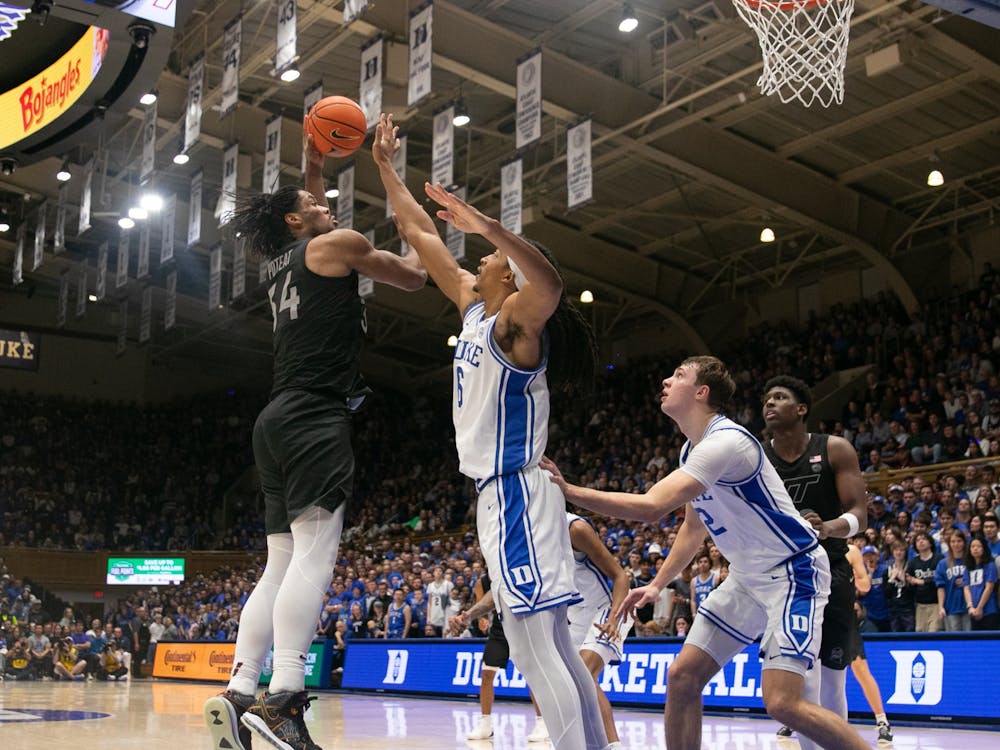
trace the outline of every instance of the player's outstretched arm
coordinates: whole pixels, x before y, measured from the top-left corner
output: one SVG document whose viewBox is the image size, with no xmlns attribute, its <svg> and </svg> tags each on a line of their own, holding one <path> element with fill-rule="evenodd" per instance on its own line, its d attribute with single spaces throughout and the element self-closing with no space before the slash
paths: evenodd
<svg viewBox="0 0 1000 750">
<path fill-rule="evenodd" d="M 353 269 L 379 282 L 388 284 L 407 291 L 414 291 L 424 287 L 428 273 L 413 259 L 406 259 L 387 251 L 378 250 L 360 233 L 346 229 L 338 229 L 311 239 L 307 248 L 309 269 L 321 275 L 334 276 L 344 276 L 343 268 Z"/>
<path fill-rule="evenodd" d="M 303 150 L 306 165 L 304 179 L 304 189 L 315 197 L 318 206 L 330 208 L 325 194 L 326 190 L 322 170 L 325 157 L 313 144 L 313 136 L 303 127 Z"/>
</svg>

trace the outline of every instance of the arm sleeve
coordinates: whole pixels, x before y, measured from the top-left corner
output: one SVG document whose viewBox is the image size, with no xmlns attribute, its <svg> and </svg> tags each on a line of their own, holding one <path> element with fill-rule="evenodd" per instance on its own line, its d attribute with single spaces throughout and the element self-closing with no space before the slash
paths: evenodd
<svg viewBox="0 0 1000 750">
<path fill-rule="evenodd" d="M 710 435 L 689 451 L 688 457 L 681 469 L 707 488 L 720 481 L 732 484 L 748 479 L 760 468 L 763 454 L 759 444 L 751 437 L 740 430 L 732 429 L 722 429 Z"/>
</svg>

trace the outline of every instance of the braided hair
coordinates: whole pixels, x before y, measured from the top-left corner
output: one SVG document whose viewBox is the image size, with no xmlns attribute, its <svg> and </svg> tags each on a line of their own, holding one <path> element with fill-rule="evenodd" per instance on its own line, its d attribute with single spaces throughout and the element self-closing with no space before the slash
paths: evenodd
<svg viewBox="0 0 1000 750">
<path fill-rule="evenodd" d="M 231 215 L 230 228 L 239 237 L 245 238 L 247 248 L 260 257 L 269 259 L 277 256 L 286 245 L 294 239 L 284 218 L 286 214 L 298 210 L 300 195 L 300 188 L 293 186 L 283 186 L 273 193 L 257 193 L 243 196 L 237 200 L 236 206 Z"/>
</svg>

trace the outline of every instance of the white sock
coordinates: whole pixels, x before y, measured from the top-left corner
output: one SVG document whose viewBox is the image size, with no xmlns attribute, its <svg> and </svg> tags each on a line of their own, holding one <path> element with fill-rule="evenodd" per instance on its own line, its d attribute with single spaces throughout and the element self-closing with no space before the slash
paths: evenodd
<svg viewBox="0 0 1000 750">
<path fill-rule="evenodd" d="M 888 724 L 887 716 L 883 713 L 875 715 L 877 725 L 878 724 Z"/>
</svg>

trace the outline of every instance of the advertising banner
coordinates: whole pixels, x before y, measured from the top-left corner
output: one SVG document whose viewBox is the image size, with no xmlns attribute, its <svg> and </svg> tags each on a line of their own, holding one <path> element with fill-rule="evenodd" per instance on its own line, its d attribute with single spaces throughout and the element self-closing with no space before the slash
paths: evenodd
<svg viewBox="0 0 1000 750">
<path fill-rule="evenodd" d="M 154 677 L 225 682 L 229 680 L 235 649 L 235 642 L 161 642 L 157 643 L 153 669 Z M 306 657 L 305 684 L 306 688 L 327 688 L 330 684 L 329 678 L 332 661 L 333 640 L 323 640 L 312 643 Z M 268 653 L 260 677 L 260 684 L 268 684 L 272 673 L 272 653 Z"/>
</svg>

